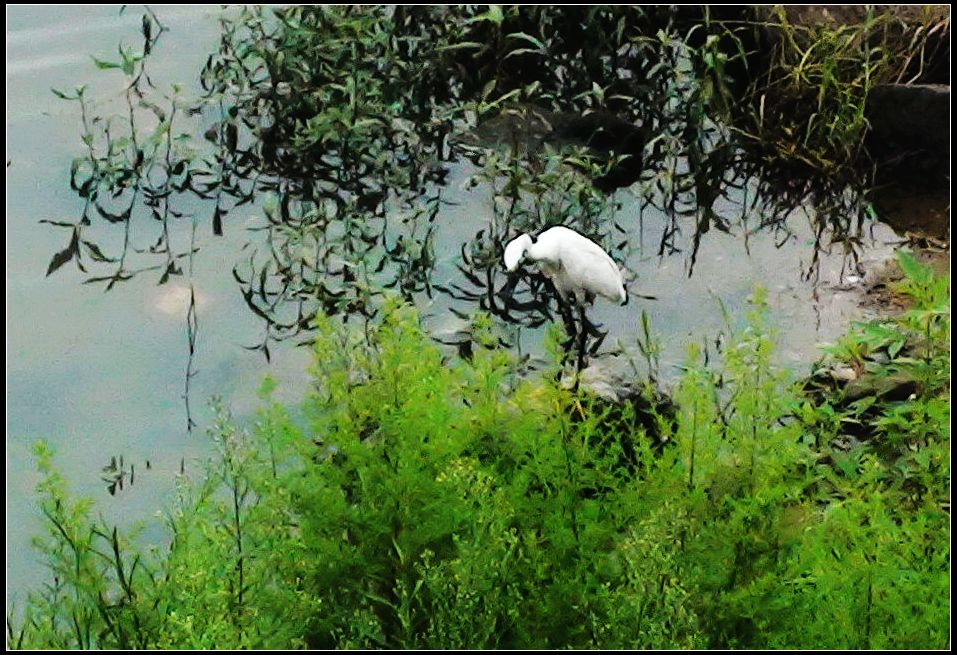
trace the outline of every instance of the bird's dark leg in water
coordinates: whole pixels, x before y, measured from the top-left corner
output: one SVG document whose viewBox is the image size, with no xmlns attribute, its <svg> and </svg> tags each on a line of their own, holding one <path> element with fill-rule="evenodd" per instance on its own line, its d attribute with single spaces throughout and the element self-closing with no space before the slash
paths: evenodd
<svg viewBox="0 0 957 655">
<path fill-rule="evenodd" d="M 607 335 L 607 331 L 601 331 L 602 325 L 593 323 L 584 312 L 581 317 L 582 322 L 581 329 L 589 336 L 595 339 L 587 351 L 590 356 L 596 355 L 603 342 Z M 586 299 L 590 305 L 594 298 L 590 297 Z"/>
<path fill-rule="evenodd" d="M 570 304 L 564 299 L 559 298 L 559 307 L 562 317 L 567 338 L 562 344 L 564 354 L 561 362 L 563 367 L 567 363 L 568 357 L 576 340 L 578 334 L 578 330 Z"/>
<path fill-rule="evenodd" d="M 578 303 L 579 315 L 580 321 L 578 354 L 576 374 L 575 380 L 573 388 L 573 392 L 577 392 L 584 363 L 587 337 L 589 332 L 589 324 L 585 315 L 585 308 L 583 303 Z"/>
</svg>

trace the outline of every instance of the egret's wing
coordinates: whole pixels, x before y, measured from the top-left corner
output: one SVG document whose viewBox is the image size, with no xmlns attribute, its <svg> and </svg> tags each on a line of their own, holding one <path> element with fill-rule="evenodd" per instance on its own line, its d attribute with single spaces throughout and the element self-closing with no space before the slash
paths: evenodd
<svg viewBox="0 0 957 655">
<path fill-rule="evenodd" d="M 602 248 L 592 241 L 576 233 L 572 233 L 576 238 L 565 239 L 561 245 L 561 262 L 563 273 L 571 284 L 592 293 L 623 303 L 626 298 L 621 271 L 616 263 Z"/>
</svg>

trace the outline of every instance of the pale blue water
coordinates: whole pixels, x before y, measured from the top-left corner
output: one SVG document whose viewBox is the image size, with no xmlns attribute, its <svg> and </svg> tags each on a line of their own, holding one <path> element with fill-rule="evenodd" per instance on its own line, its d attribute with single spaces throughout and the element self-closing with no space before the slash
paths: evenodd
<svg viewBox="0 0 957 655">
<path fill-rule="evenodd" d="M 207 399 L 218 393 L 239 416 L 255 409 L 257 385 L 267 370 L 279 380 L 282 397 L 292 400 L 302 397 L 308 353 L 305 349 L 277 349 L 271 365 L 241 346 L 257 343 L 263 328 L 245 307 L 230 272 L 238 246 L 245 240 L 241 226 L 227 225 L 227 238 L 213 239 L 208 225 L 198 231 L 202 255 L 195 260 L 200 327 L 192 403 L 200 428 L 188 436 L 182 396 L 186 363 L 185 284 L 181 279 L 158 288 L 156 275 L 147 273 L 106 293 L 101 285 L 83 285 L 81 275 L 70 263 L 48 278 L 44 277 L 51 256 L 65 246 L 70 233 L 37 223 L 42 218 L 74 222 L 83 207 L 68 185 L 70 161 L 82 152 L 77 106 L 54 97 L 49 88 L 69 89 L 88 82 L 94 98 L 111 99 L 122 86 L 121 74 L 96 71 L 89 55 L 110 59 L 121 38 L 139 46 L 140 12 L 132 7 L 121 17 L 117 7 L 18 7 L 7 8 L 7 202 L 6 243 L 7 278 L 7 597 L 39 585 L 41 571 L 28 543 L 40 526 L 31 491 L 37 481 L 31 448 L 36 439 L 45 439 L 57 450 L 56 460 L 76 492 L 93 496 L 106 517 L 124 524 L 152 516 L 163 504 L 184 456 L 188 463 L 203 453 L 207 443 L 203 428 L 208 421 Z M 171 29 L 161 40 L 162 54 L 151 61 L 154 80 L 162 86 L 178 81 L 195 88 L 197 73 L 219 37 L 214 8 L 161 6 L 156 13 Z M 100 479 L 100 468 L 121 454 L 136 466 L 136 485 L 111 498 Z"/>
</svg>

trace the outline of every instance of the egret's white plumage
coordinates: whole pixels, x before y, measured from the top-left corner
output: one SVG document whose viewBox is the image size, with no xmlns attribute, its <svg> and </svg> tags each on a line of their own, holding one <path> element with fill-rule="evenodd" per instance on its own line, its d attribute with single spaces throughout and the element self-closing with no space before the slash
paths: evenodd
<svg viewBox="0 0 957 655">
<path fill-rule="evenodd" d="M 505 246 L 504 261 L 507 270 L 513 272 L 525 258 L 538 263 L 543 273 L 550 278 L 556 289 L 565 301 L 571 296 L 581 307 L 591 296 L 600 295 L 623 304 L 627 298 L 622 274 L 616 263 L 598 244 L 566 227 L 556 226 L 541 233 L 536 241 L 524 233 Z"/>
</svg>

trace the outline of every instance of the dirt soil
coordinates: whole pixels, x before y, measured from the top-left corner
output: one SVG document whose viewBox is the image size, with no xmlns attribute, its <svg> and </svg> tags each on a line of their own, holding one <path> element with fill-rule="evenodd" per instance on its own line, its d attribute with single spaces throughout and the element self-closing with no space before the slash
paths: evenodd
<svg viewBox="0 0 957 655">
<path fill-rule="evenodd" d="M 920 191 L 903 188 L 898 185 L 871 191 L 868 196 L 882 222 L 888 224 L 899 234 L 919 243 L 928 239 L 950 244 L 950 209 L 949 188 Z"/>
</svg>

